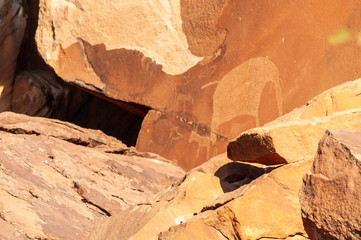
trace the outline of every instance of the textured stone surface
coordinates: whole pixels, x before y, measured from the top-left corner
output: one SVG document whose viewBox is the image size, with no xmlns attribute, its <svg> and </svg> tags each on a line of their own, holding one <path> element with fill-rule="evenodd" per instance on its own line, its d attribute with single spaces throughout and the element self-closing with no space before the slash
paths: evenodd
<svg viewBox="0 0 361 240">
<path fill-rule="evenodd" d="M 138 108 L 130 104 L 122 103 L 113 103 L 106 101 L 68 84 L 57 78 L 53 72 L 41 70 L 32 70 L 28 71 L 23 71 L 15 76 L 11 97 L 11 108 L 13 112 L 34 116 L 53 118 L 71 122 L 86 128 L 99 129 L 107 134 L 117 138 L 129 146 L 134 146 L 142 123 L 143 118 L 147 110 L 146 108 Z M 122 104 L 122 107 L 118 106 Z"/>
<path fill-rule="evenodd" d="M 0 111 L 10 110 L 11 103 L 11 99 L 12 83 L 14 78 L 14 74 L 16 69 L 16 60 L 19 53 L 25 29 L 26 21 L 26 16 L 24 15 L 20 0 L 4 0 L 0 2 Z"/>
<path fill-rule="evenodd" d="M 334 46 L 327 39 L 343 26 L 349 26 L 351 34 L 356 35 L 361 27 L 361 3 L 357 0 L 342 2 L 338 0 L 286 1 L 277 2 L 258 0 L 239 1 L 235 0 L 211 0 L 191 1 L 187 0 L 155 1 L 100 1 L 71 0 L 67 1 L 41 0 L 39 26 L 36 37 L 40 53 L 61 78 L 102 94 L 110 98 L 142 104 L 154 109 L 159 117 L 149 116 L 145 122 L 137 146 L 140 150 L 155 152 L 169 159 L 178 161 L 184 168 L 189 169 L 224 151 L 224 147 L 228 140 L 234 138 L 241 132 L 250 128 L 260 126 L 303 104 L 309 99 L 325 90 L 342 82 L 357 79 L 361 70 L 360 58 L 361 49 L 354 41 Z M 196 150 L 197 156 L 187 152 L 179 153 L 178 146 Z M 155 137 L 148 132 L 157 133 Z"/>
<path fill-rule="evenodd" d="M 305 174 L 301 191 L 300 192 L 300 201 L 302 208 L 302 215 L 304 219 L 305 227 L 311 239 L 360 239 L 361 235 L 360 229 L 361 215 L 361 208 L 359 203 L 361 196 L 361 173 L 360 169 L 361 163 L 361 131 L 327 131 L 320 141 L 318 151 L 311 170 Z"/>
<path fill-rule="evenodd" d="M 326 117 L 316 117 L 305 120 L 284 122 L 274 124 L 264 127 L 251 129 L 243 133 L 234 141 L 229 143 L 227 149 L 228 157 L 235 161 L 256 162 L 269 165 L 282 163 L 295 162 L 301 160 L 312 160 L 316 153 L 319 141 L 326 129 L 361 130 L 361 108 L 350 110 L 339 112 Z"/>
<path fill-rule="evenodd" d="M 338 112 L 361 107 L 361 78 L 353 81 L 349 81 L 341 84 L 323 92 L 307 102 L 304 106 L 297 108 L 286 114 L 269 123 L 265 124 L 265 126 L 274 125 L 274 124 L 283 122 L 301 120 L 309 119 L 315 117 L 329 116 L 333 114 Z"/>
<path fill-rule="evenodd" d="M 45 117 L 64 116 L 70 97 L 70 89 L 63 84 L 60 84 L 53 73 L 39 70 L 37 71 L 29 71 L 23 72 L 17 75 L 14 81 L 11 97 L 11 109 L 13 112 L 35 116 Z"/>
<path fill-rule="evenodd" d="M 148 204 L 158 192 L 168 188 L 172 184 L 178 182 L 185 174 L 182 169 L 154 154 L 144 153 L 139 153 L 135 149 L 126 147 L 123 143 L 98 131 L 81 128 L 69 123 L 41 118 L 28 117 L 23 115 L 6 112 L 0 114 L 0 207 L 0 225 L 2 230 L 0 236 L 9 239 L 87 239 L 88 234 L 99 221 L 120 211 L 126 210 L 129 206 Z"/>
<path fill-rule="evenodd" d="M 151 205 L 134 207 L 123 213 L 113 216 L 102 223 L 92 232 L 90 239 L 259 239 L 266 238 L 284 239 L 293 237 L 304 240 L 306 235 L 303 226 L 298 198 L 298 194 L 302 181 L 302 176 L 309 168 L 312 162 L 306 161 L 295 163 L 280 167 L 268 167 L 261 165 L 253 165 L 230 161 L 224 153 L 212 159 L 195 169 L 189 172 L 181 184 L 165 192 L 153 201 Z"/>
</svg>

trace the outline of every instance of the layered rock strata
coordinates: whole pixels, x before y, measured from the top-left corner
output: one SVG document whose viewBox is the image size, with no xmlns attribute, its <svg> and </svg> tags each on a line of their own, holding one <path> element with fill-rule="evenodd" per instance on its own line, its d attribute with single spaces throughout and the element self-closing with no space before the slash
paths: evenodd
<svg viewBox="0 0 361 240">
<path fill-rule="evenodd" d="M 23 115 L 6 112 L 0 114 L 0 225 L 1 229 L 0 238 L 6 239 L 87 239 L 88 234 L 98 222 L 118 212 L 125 210 L 131 206 L 149 204 L 156 194 L 181 180 L 185 174 L 182 169 L 154 154 L 137 152 L 134 148 L 129 148 L 119 141 L 98 131 L 82 128 L 69 123 L 41 118 L 28 117 Z"/>
</svg>

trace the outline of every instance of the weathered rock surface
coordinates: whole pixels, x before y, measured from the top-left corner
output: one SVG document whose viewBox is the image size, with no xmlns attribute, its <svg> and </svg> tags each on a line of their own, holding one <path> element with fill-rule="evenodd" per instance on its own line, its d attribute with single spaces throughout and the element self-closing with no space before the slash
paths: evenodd
<svg viewBox="0 0 361 240">
<path fill-rule="evenodd" d="M 330 116 L 331 115 L 338 112 L 357 108 L 361 108 L 361 78 L 356 80 L 343 83 L 324 92 L 318 95 L 309 101 L 303 106 L 295 109 L 288 113 L 265 125 L 266 126 L 274 125 L 276 123 L 280 123 L 290 121 L 310 119 L 314 117 Z"/>
<path fill-rule="evenodd" d="M 311 239 L 361 239 L 360 225 L 361 219 L 361 207 L 360 203 L 361 193 L 361 173 L 360 169 L 361 163 L 361 131 L 330 131 L 326 132 L 320 141 L 317 154 L 311 170 L 305 174 L 301 191 L 300 192 L 300 201 L 302 208 L 302 217 L 304 218 L 305 228 Z"/>
<path fill-rule="evenodd" d="M 122 107 L 99 98 L 84 91 L 68 84 L 58 79 L 54 73 L 48 70 L 31 70 L 23 71 L 16 75 L 13 85 L 11 97 L 11 110 L 14 112 L 34 116 L 53 118 L 71 122 L 86 128 L 99 129 L 109 135 L 116 137 L 129 146 L 134 146 L 142 123 L 143 118 L 146 113 L 147 109 L 129 109 L 133 106 L 129 104 Z"/>
<path fill-rule="evenodd" d="M 0 225 L 2 230 L 0 234 L 2 239 L 87 239 L 88 234 L 98 222 L 117 212 L 125 210 L 130 206 L 137 205 L 149 204 L 156 194 L 181 180 L 184 174 L 182 169 L 154 154 L 140 153 L 133 148 L 129 148 L 119 141 L 96 130 L 84 129 L 69 123 L 41 118 L 36 118 L 8 112 L 0 113 Z"/>
<path fill-rule="evenodd" d="M 275 3 L 263 0 L 190 1 L 186 0 L 158 1 L 100 1 L 71 0 L 67 1 L 41 0 L 39 26 L 36 37 L 39 51 L 48 64 L 52 66 L 58 75 L 62 78 L 113 99 L 139 103 L 155 110 L 146 118 L 138 139 L 137 148 L 143 151 L 155 152 L 171 160 L 177 160 L 182 167 L 189 169 L 224 151 L 228 141 L 249 128 L 260 126 L 301 105 L 307 100 L 325 90 L 342 82 L 359 78 L 361 50 L 354 41 L 335 46 L 328 41 L 329 36 L 343 26 L 348 26 L 355 36 L 361 27 L 360 12 L 361 6 L 359 0 L 351 0 L 346 3 L 339 1 L 313 0 L 306 3 L 301 0 Z M 189 151 L 178 152 L 179 146 L 196 150 L 196 157 Z"/>
<path fill-rule="evenodd" d="M 297 236 L 302 240 L 306 236 L 303 226 L 298 198 L 298 194 L 302 181 L 302 176 L 312 164 L 311 160 L 280 167 L 268 167 L 261 165 L 253 165 L 231 161 L 223 154 L 212 159 L 195 169 L 189 172 L 182 183 L 158 196 L 151 205 L 134 207 L 129 210 L 113 216 L 98 226 L 91 235 L 90 239 L 257 239 L 268 238 L 283 239 L 293 236 Z"/>
<path fill-rule="evenodd" d="M 26 21 L 26 17 L 23 11 L 22 4 L 21 6 L 22 0 L 4 0 L 0 2 L 0 111 L 10 110 L 11 103 L 11 99 L 12 83 L 14 78 L 14 74 L 16 69 L 16 60 L 19 53 L 25 29 Z"/>
<path fill-rule="evenodd" d="M 35 71 L 27 71 L 16 75 L 13 85 L 11 101 L 11 111 L 32 116 L 48 117 L 62 116 L 66 115 L 65 110 L 66 112 L 70 96 L 70 89 L 65 86 L 57 82 L 56 77 L 53 73 L 40 70 Z"/>
<path fill-rule="evenodd" d="M 241 134 L 241 136 L 234 141 L 229 143 L 227 150 L 228 156 L 231 159 L 237 161 L 261 163 L 269 165 L 276 164 L 294 162 L 301 160 L 308 160 L 313 159 L 316 153 L 319 141 L 326 129 L 361 130 L 361 108 L 336 113 L 330 116 L 324 117 L 316 117 L 305 120 L 284 122 L 274 124 L 264 127 L 251 129 Z"/>
<path fill-rule="evenodd" d="M 212 236 L 216 230 L 221 237 L 214 239 L 306 239 L 307 235 L 304 230 L 301 218 L 301 209 L 298 200 L 298 192 L 301 186 L 303 173 L 311 166 L 312 161 L 304 161 L 301 163 L 294 163 L 276 169 L 270 173 L 264 175 L 247 185 L 245 185 L 234 191 L 224 195 L 210 205 L 205 207 L 201 213 L 184 223 L 171 227 L 168 231 L 160 233 L 160 239 L 193 239 L 189 236 L 203 236 L 196 230 L 203 227 L 205 236 Z"/>
</svg>

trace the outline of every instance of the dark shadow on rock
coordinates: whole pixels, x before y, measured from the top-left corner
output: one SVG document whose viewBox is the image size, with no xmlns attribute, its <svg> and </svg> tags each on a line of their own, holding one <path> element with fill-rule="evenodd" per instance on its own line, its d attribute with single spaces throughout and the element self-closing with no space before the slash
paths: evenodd
<svg viewBox="0 0 361 240">
<path fill-rule="evenodd" d="M 249 183 L 256 179 L 262 175 L 270 172 L 280 166 L 268 167 L 263 168 L 239 162 L 232 162 L 224 165 L 217 170 L 214 175 L 219 178 L 222 189 L 225 193 L 233 191 L 244 185 Z"/>
</svg>

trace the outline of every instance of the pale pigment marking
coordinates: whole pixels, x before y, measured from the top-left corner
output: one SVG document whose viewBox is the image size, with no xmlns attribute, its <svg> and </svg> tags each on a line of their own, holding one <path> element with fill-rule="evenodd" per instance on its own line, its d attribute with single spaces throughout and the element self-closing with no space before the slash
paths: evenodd
<svg viewBox="0 0 361 240">
<path fill-rule="evenodd" d="M 210 148 L 212 144 L 212 141 L 210 137 L 206 136 L 202 136 L 198 134 L 195 130 L 192 130 L 191 134 L 189 138 L 189 143 L 196 142 L 198 145 L 196 156 L 199 157 L 200 155 L 200 150 L 201 148 L 205 148 L 206 150 L 206 159 L 209 159 L 210 153 Z"/>
<path fill-rule="evenodd" d="M 222 79 L 218 85 L 213 96 L 213 113 L 212 118 L 211 131 L 218 133 L 218 128 L 224 123 L 242 115 L 250 115 L 256 118 L 257 127 L 260 125 L 258 114 L 262 91 L 266 84 L 270 82 L 274 84 L 276 94 L 278 115 L 282 115 L 282 89 L 283 87 L 279 75 L 278 69 L 275 64 L 266 57 L 259 57 L 257 58 L 253 58 L 243 63 L 232 70 L 226 75 Z"/>
<path fill-rule="evenodd" d="M 83 1 L 81 6 L 77 6 L 74 0 L 62 1 L 64 0 L 46 0 L 51 7 L 51 16 L 55 29 L 56 43 L 66 48 L 77 42 L 79 38 L 93 45 L 104 43 L 107 50 L 120 49 L 136 50 L 141 52 L 147 57 L 162 65 L 164 72 L 175 75 L 184 73 L 203 59 L 192 54 L 188 49 L 188 44 L 187 39 L 182 29 L 182 21 L 180 13 L 180 0 L 150 0 L 146 1 L 140 0 L 127 1 L 109 0 L 100 0 L 95 4 L 90 1 Z M 49 44 L 48 49 L 54 49 Z M 103 7 L 99 11 L 99 6 Z"/>
<path fill-rule="evenodd" d="M 202 86 L 201 89 L 202 89 L 206 88 L 215 84 L 217 84 L 221 81 L 212 81 L 214 82 L 210 82 Z"/>
</svg>

